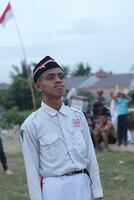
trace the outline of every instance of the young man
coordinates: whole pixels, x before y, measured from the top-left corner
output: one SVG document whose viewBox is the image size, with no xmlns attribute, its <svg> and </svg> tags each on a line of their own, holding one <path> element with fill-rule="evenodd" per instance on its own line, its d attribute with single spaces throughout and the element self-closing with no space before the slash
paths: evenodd
<svg viewBox="0 0 134 200">
<path fill-rule="evenodd" d="M 38 110 L 30 115 L 25 121 L 21 127 L 20 133 L 22 140 L 22 146 L 26 171 L 29 190 L 31 200 L 101 200 L 103 195 L 99 174 L 99 169 L 88 127 L 85 117 L 81 112 L 64 105 L 62 102 L 61 98 L 64 94 L 65 89 L 64 80 L 64 73 L 62 68 L 51 57 L 47 56 L 37 64 L 33 72 L 33 76 L 35 84 L 39 91 L 42 93 L 43 99 L 41 106 Z"/>
</svg>

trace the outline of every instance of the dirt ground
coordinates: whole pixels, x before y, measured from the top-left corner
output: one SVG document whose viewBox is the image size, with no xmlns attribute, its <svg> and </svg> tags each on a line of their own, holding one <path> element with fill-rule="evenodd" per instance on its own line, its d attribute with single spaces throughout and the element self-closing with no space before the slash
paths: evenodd
<svg viewBox="0 0 134 200">
<path fill-rule="evenodd" d="M 19 128 L 20 127 L 16 126 L 12 129 L 8 130 L 3 130 L 2 133 L 2 139 L 4 147 L 5 152 L 10 153 L 22 152 L 21 151 L 21 141 L 19 135 Z"/>
</svg>

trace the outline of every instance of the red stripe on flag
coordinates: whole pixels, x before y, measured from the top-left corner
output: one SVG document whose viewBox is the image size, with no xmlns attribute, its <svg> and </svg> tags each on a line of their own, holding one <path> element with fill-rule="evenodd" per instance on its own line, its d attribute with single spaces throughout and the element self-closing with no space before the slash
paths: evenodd
<svg viewBox="0 0 134 200">
<path fill-rule="evenodd" d="M 11 10 L 11 6 L 9 2 L 6 8 L 0 17 L 0 23 L 3 23 L 5 19 L 7 13 Z"/>
</svg>

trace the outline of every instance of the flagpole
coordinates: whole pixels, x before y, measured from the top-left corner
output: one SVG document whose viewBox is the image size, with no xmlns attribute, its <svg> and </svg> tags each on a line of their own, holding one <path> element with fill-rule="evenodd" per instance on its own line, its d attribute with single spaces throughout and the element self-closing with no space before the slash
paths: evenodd
<svg viewBox="0 0 134 200">
<path fill-rule="evenodd" d="M 26 61 L 26 55 L 23 42 L 21 36 L 17 22 L 15 15 L 13 14 L 15 24 L 18 35 L 20 42 L 23 54 L 24 58 L 25 63 Z"/>
<path fill-rule="evenodd" d="M 33 110 L 36 110 L 36 103 L 35 98 L 34 91 L 31 78 L 31 74 L 29 74 L 29 71 L 27 67 L 26 66 L 28 78 L 29 86 L 31 93 L 32 98 Z M 19 29 L 16 18 L 13 12 L 14 20 L 15 24 L 18 35 L 20 42 L 23 54 L 24 58 L 24 61 L 27 66 L 26 52 L 25 54 L 25 51 L 24 46 L 21 35 Z M 31 70 L 30 71 L 31 73 Z"/>
</svg>

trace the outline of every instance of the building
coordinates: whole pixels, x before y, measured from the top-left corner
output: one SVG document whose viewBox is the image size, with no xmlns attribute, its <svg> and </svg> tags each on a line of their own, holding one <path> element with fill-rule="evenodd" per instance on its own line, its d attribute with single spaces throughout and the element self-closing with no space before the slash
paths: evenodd
<svg viewBox="0 0 134 200">
<path fill-rule="evenodd" d="M 113 93 L 118 89 L 126 93 L 130 90 L 133 90 L 134 88 L 134 75 L 133 73 L 115 74 L 108 73 L 103 71 L 104 70 L 99 70 L 99 71 L 92 75 L 88 76 L 81 76 L 71 77 L 66 79 L 66 85 L 68 90 L 72 89 L 70 88 L 75 88 L 79 91 L 86 91 L 95 94 L 98 89 L 101 88 L 102 88 L 106 96 L 108 96 L 112 93 Z"/>
</svg>

